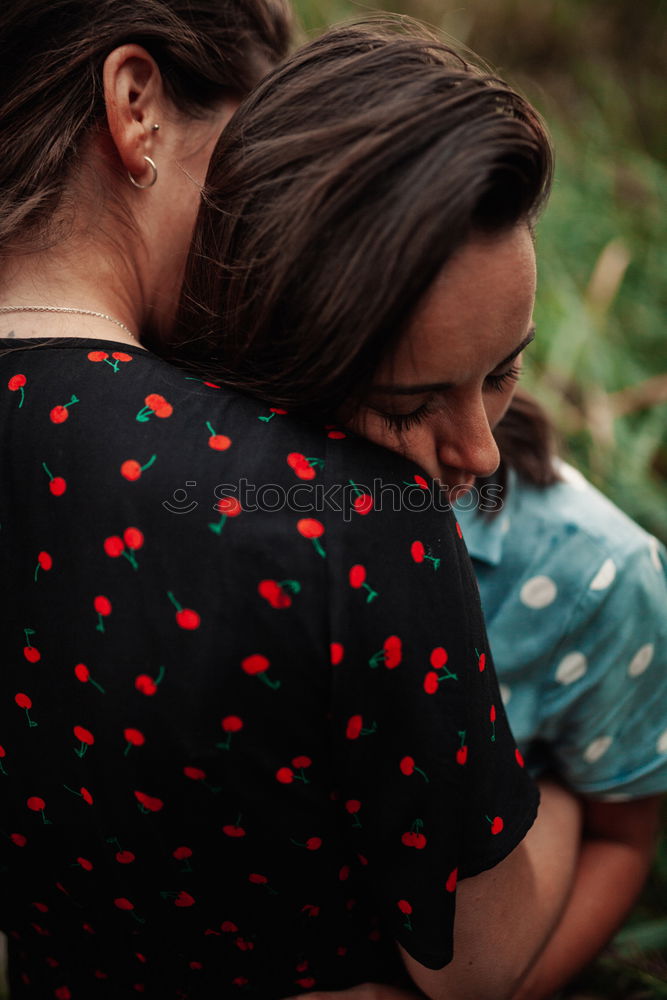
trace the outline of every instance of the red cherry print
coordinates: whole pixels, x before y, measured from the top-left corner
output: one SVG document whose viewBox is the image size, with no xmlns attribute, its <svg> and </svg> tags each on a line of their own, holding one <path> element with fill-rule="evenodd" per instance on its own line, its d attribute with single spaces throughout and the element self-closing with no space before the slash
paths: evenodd
<svg viewBox="0 0 667 1000">
<path fill-rule="evenodd" d="M 346 731 L 346 737 L 351 740 L 358 738 L 362 730 L 363 720 L 361 715 L 352 715 L 348 721 Z"/>
<path fill-rule="evenodd" d="M 203 969 L 203 964 L 199 961 L 193 960 L 188 963 L 190 969 L 197 971 Z"/>
<path fill-rule="evenodd" d="M 394 669 L 401 663 L 402 655 L 402 644 L 401 640 L 398 636 L 392 635 L 387 638 L 383 644 L 384 656 L 384 664 L 387 669 Z"/>
<path fill-rule="evenodd" d="M 459 523 L 457 521 L 456 524 L 456 528 L 459 539 L 463 539 L 463 534 Z"/>
<path fill-rule="evenodd" d="M 288 592 L 289 591 L 293 594 L 299 593 L 301 589 L 301 585 L 296 580 L 287 580 L 280 582 L 270 579 L 264 579 L 258 585 L 258 592 L 272 607 L 278 609 L 292 606 L 292 598 Z"/>
<path fill-rule="evenodd" d="M 189 778 L 196 781 L 200 781 L 206 779 L 206 772 L 199 768 L 191 766 L 185 766 L 183 769 L 184 774 Z"/>
<path fill-rule="evenodd" d="M 458 876 L 458 868 L 454 868 L 450 873 L 445 884 L 446 891 L 450 892 L 454 892 L 457 884 Z"/>
<path fill-rule="evenodd" d="M 90 351 L 87 356 L 88 360 L 92 362 L 97 363 L 101 362 L 107 359 L 109 355 L 103 351 Z"/>
<path fill-rule="evenodd" d="M 412 905 L 406 900 L 402 899 L 397 901 L 397 906 L 399 910 L 406 918 L 405 927 L 412 931 L 412 927 L 410 917 L 413 911 Z"/>
<path fill-rule="evenodd" d="M 277 680 L 275 681 L 271 680 L 265 675 L 270 665 L 270 661 L 266 657 L 261 654 L 252 654 L 242 660 L 241 666 L 244 672 L 250 676 L 255 676 L 273 690 L 277 690 L 280 686 L 281 682 Z"/>
<path fill-rule="evenodd" d="M 222 719 L 221 725 L 225 732 L 234 733 L 240 731 L 243 727 L 243 721 L 237 716 L 231 715 Z"/>
<path fill-rule="evenodd" d="M 144 535 L 140 530 L 134 527 L 128 527 L 123 533 L 123 538 L 128 548 L 132 550 L 136 550 L 142 547 L 144 543 Z"/>
<path fill-rule="evenodd" d="M 134 794 L 139 804 L 140 810 L 143 812 L 158 812 L 163 808 L 164 804 L 162 800 L 139 791 L 135 790 Z"/>
<path fill-rule="evenodd" d="M 124 729 L 124 735 L 126 742 L 126 746 L 124 752 L 125 757 L 129 753 L 132 747 L 138 747 L 145 744 L 145 736 L 141 731 L 135 728 L 129 727 Z"/>
<path fill-rule="evenodd" d="M 425 836 L 422 832 L 423 824 L 422 820 L 416 819 L 411 826 L 411 830 L 402 834 L 401 839 L 404 846 L 414 847 L 415 849 L 420 850 L 426 847 L 427 841 Z"/>
<path fill-rule="evenodd" d="M 415 563 L 421 563 L 424 561 L 425 553 L 424 545 L 421 541 L 417 540 L 411 544 L 411 556 Z"/>
<path fill-rule="evenodd" d="M 185 846 L 180 846 L 173 851 L 172 854 L 173 857 L 178 860 L 186 860 L 192 857 L 192 851 L 189 847 Z"/>
<path fill-rule="evenodd" d="M 345 808 L 349 815 L 351 815 L 353 819 L 353 826 L 357 827 L 361 827 L 362 825 L 359 819 L 358 814 L 361 809 L 361 802 L 356 799 L 350 799 L 345 802 Z"/>
<path fill-rule="evenodd" d="M 293 758 L 292 765 L 296 768 L 302 769 L 310 767 L 312 764 L 312 760 L 308 756 L 300 755 Z"/>
<path fill-rule="evenodd" d="M 46 963 L 48 964 L 50 968 L 55 968 L 59 967 L 59 962 L 54 958 L 48 955 L 45 959 Z"/>
<path fill-rule="evenodd" d="M 209 422 L 207 422 L 206 426 L 209 431 L 210 436 L 208 440 L 208 444 L 211 449 L 219 451 L 227 450 L 231 445 L 231 439 L 223 434 L 217 434 Z"/>
<path fill-rule="evenodd" d="M 85 664 L 81 663 L 74 666 L 74 673 L 78 680 L 82 683 L 90 682 L 93 686 L 103 694 L 105 693 L 104 688 L 91 678 L 89 669 Z"/>
<path fill-rule="evenodd" d="M 133 360 L 132 355 L 125 352 L 120 352 L 116 351 L 112 353 L 112 357 L 117 360 L 124 362 L 128 362 Z"/>
<path fill-rule="evenodd" d="M 181 908 L 193 906 L 195 902 L 194 897 L 182 889 L 176 896 L 174 900 L 174 906 Z"/>
<path fill-rule="evenodd" d="M 423 489 L 428 489 L 428 484 L 425 478 L 420 475 L 414 475 L 414 480 L 415 484 L 419 486 Z"/>
<path fill-rule="evenodd" d="M 373 507 L 373 499 L 371 495 L 366 493 L 363 493 L 355 498 L 353 505 L 356 512 L 361 515 L 365 515 L 372 511 Z"/>
<path fill-rule="evenodd" d="M 102 615 L 107 616 L 111 613 L 111 602 L 105 596 L 99 595 L 94 600 L 94 607 L 97 612 Z"/>
<path fill-rule="evenodd" d="M 26 660 L 31 663 L 35 663 L 39 661 L 41 657 L 41 655 L 38 649 L 34 647 L 29 646 L 24 648 L 24 655 Z"/>
<path fill-rule="evenodd" d="M 518 748 L 515 748 L 515 758 L 518 765 L 523 768 L 525 766 L 525 762 L 523 757 L 521 753 Z"/>
<path fill-rule="evenodd" d="M 306 912 L 309 917 L 315 917 L 319 916 L 320 911 L 320 907 L 312 904 L 305 904 L 302 908 L 302 912 Z"/>
<path fill-rule="evenodd" d="M 221 929 L 224 933 L 238 933 L 238 927 L 231 921 L 226 920 L 220 925 Z"/>
<path fill-rule="evenodd" d="M 82 786 L 79 793 L 84 800 L 88 805 L 93 805 L 93 798 L 91 794 L 88 789 Z"/>
<path fill-rule="evenodd" d="M 309 851 L 314 851 L 319 850 L 322 844 L 321 838 L 317 837 L 309 837 L 306 842 L 306 846 Z"/>
<path fill-rule="evenodd" d="M 431 652 L 430 660 L 432 667 L 437 670 L 442 669 L 448 661 L 448 655 L 446 651 L 443 647 L 437 647 Z"/>
<path fill-rule="evenodd" d="M 309 965 L 308 961 L 304 960 L 298 963 L 295 968 L 297 972 L 301 973 L 307 971 Z"/>
<path fill-rule="evenodd" d="M 49 412 L 50 420 L 55 424 L 60 424 L 64 422 L 68 419 L 69 415 L 68 407 L 79 402 L 76 396 L 72 395 L 70 400 L 68 403 L 61 405 L 57 405 Z"/>
<path fill-rule="evenodd" d="M 260 415 L 258 418 L 259 420 L 267 423 L 274 418 L 275 415 L 285 415 L 288 411 L 284 409 L 272 407 L 270 409 L 270 416 Z"/>
<path fill-rule="evenodd" d="M 122 462 L 120 469 L 121 475 L 127 480 L 131 482 L 138 480 L 141 476 L 142 471 L 142 467 L 139 462 L 133 459 Z"/>
<path fill-rule="evenodd" d="M 93 869 L 93 865 L 88 859 L 81 857 L 77 857 L 77 862 L 80 866 L 82 868 L 86 871 L 90 871 Z"/>
<path fill-rule="evenodd" d="M 42 819 L 45 825 L 51 825 L 51 821 L 46 818 L 44 810 L 45 810 L 45 802 L 40 796 L 30 796 L 26 802 L 27 807 L 32 811 L 41 813 Z"/>
<path fill-rule="evenodd" d="M 275 776 L 278 782 L 284 784 L 291 784 L 294 780 L 294 773 L 291 768 L 285 766 L 278 769 Z"/>
<path fill-rule="evenodd" d="M 366 570 L 364 566 L 360 564 L 356 564 L 349 570 L 349 583 L 352 588 L 357 589 L 363 588 L 367 590 L 367 595 L 366 600 L 368 604 L 377 597 L 378 593 L 371 588 L 366 581 Z"/>
<path fill-rule="evenodd" d="M 491 723 L 492 729 L 491 741 L 495 743 L 496 737 L 495 729 L 496 717 L 496 710 L 495 705 L 492 705 L 489 714 L 489 718 Z"/>
<path fill-rule="evenodd" d="M 346 438 L 346 434 L 339 430 L 330 430 L 327 435 L 330 439 L 338 440 Z"/>
<path fill-rule="evenodd" d="M 257 873 L 252 873 L 248 876 L 248 880 L 253 884 L 267 884 L 268 880 L 265 876 Z"/>
<path fill-rule="evenodd" d="M 0 774 L 7 775 L 7 772 L 4 767 L 3 760 L 6 756 L 6 752 L 4 747 L 0 745 Z"/>
<path fill-rule="evenodd" d="M 430 782 L 424 771 L 417 767 L 413 757 L 409 756 L 404 756 L 399 763 L 399 767 L 402 773 L 406 776 L 410 776 L 414 773 L 419 773 L 426 783 Z"/>
<path fill-rule="evenodd" d="M 15 695 L 15 702 L 19 708 L 21 708 L 25 710 L 29 728 L 37 727 L 38 723 L 33 721 L 30 717 L 29 711 L 32 707 L 32 700 L 24 693 L 20 692 Z"/>
<path fill-rule="evenodd" d="M 56 988 L 54 992 L 54 996 L 56 997 L 56 1000 L 71 1000 L 71 992 L 67 986 L 61 986 Z"/>
<path fill-rule="evenodd" d="M 166 594 L 176 609 L 176 613 L 175 617 L 178 626 L 183 629 L 189 631 L 195 630 L 200 626 L 201 620 L 200 615 L 194 610 L 186 608 L 182 608 L 170 591 Z"/>
<path fill-rule="evenodd" d="M 429 671 L 425 677 L 423 686 L 426 693 L 430 695 L 435 694 L 438 689 L 439 679 L 437 674 L 433 671 Z"/>
<path fill-rule="evenodd" d="M 316 980 L 312 977 L 303 977 L 296 980 L 296 983 L 301 987 L 305 989 L 312 989 L 312 987 L 316 985 Z"/>
<path fill-rule="evenodd" d="M 324 526 L 319 520 L 312 518 L 304 518 L 297 521 L 297 531 L 305 538 L 311 540 L 316 550 L 321 557 L 326 558 L 326 553 L 319 540 L 325 532 Z"/>
<path fill-rule="evenodd" d="M 163 666 L 160 666 L 157 678 L 153 679 L 150 675 L 144 674 L 138 675 L 135 679 L 135 688 L 142 693 L 148 696 L 152 696 L 156 693 L 158 685 L 160 684 L 164 676 L 165 670 Z"/>
<path fill-rule="evenodd" d="M 49 908 L 47 905 L 41 902 L 33 902 L 32 904 L 39 912 L 44 913 L 48 912 Z"/>
<path fill-rule="evenodd" d="M 170 405 L 162 395 L 157 393 L 152 393 L 145 397 L 145 405 L 158 416 L 162 415 L 167 416 L 173 411 Z"/>
<path fill-rule="evenodd" d="M 131 851 L 127 850 L 119 850 L 115 856 L 117 862 L 121 864 L 129 864 L 135 861 L 135 855 Z"/>
<path fill-rule="evenodd" d="M 353 507 L 356 513 L 363 515 L 368 514 L 373 508 L 374 503 L 373 498 L 370 494 L 362 490 L 350 479 L 349 483 L 355 494 L 355 498 L 353 502 Z"/>
<path fill-rule="evenodd" d="M 79 757 L 84 757 L 88 747 L 93 745 L 95 741 L 92 733 L 87 729 L 79 725 L 75 725 L 73 728 L 73 732 L 76 739 L 80 741 L 81 745 L 80 747 L 75 749 L 75 751 Z"/>
<path fill-rule="evenodd" d="M 240 515 L 243 510 L 238 500 L 232 497 L 224 497 L 219 499 L 215 507 L 221 516 L 220 521 L 215 523 L 209 523 L 208 527 L 216 534 L 220 535 L 225 525 L 228 518 L 234 518 Z"/>
<path fill-rule="evenodd" d="M 20 391 L 20 399 L 19 408 L 22 407 L 24 400 L 24 387 L 27 382 L 26 376 L 22 374 L 16 374 L 9 379 L 8 384 L 8 389 L 13 392 Z"/>
<path fill-rule="evenodd" d="M 492 821 L 486 816 L 487 820 L 491 825 L 491 835 L 497 835 L 503 831 L 504 827 L 504 821 L 500 816 L 496 816 Z"/>
<path fill-rule="evenodd" d="M 53 565 L 53 561 L 51 555 L 45 551 L 38 552 L 38 559 L 36 569 L 35 567 L 34 579 L 36 582 L 39 570 L 50 571 Z"/>
<path fill-rule="evenodd" d="M 287 455 L 287 463 L 292 469 L 298 477 L 304 480 L 311 480 L 315 478 L 316 474 L 316 470 L 307 458 L 302 453 L 294 452 Z"/>
<path fill-rule="evenodd" d="M 27 838 L 23 834 L 17 833 L 10 834 L 10 838 L 14 844 L 18 847 L 24 847 L 27 842 Z"/>
<path fill-rule="evenodd" d="M 186 629 L 186 631 L 191 632 L 198 628 L 201 620 L 196 611 L 193 611 L 189 608 L 183 608 L 176 613 L 176 620 L 180 628 Z"/>
<path fill-rule="evenodd" d="M 49 489 L 53 496 L 60 496 L 65 493 L 67 486 L 66 480 L 62 477 L 54 477 L 45 462 L 42 462 L 42 466 L 49 477 Z"/>
<path fill-rule="evenodd" d="M 330 655 L 331 665 L 334 666 L 339 665 L 344 656 L 344 646 L 338 642 L 332 642 L 330 645 Z"/>
<path fill-rule="evenodd" d="M 478 654 L 478 664 L 479 672 L 484 672 L 486 665 L 486 655 L 483 651 L 481 654 Z M 477 649 L 476 652 L 477 654 Z"/>
<path fill-rule="evenodd" d="M 119 536 L 108 536 L 104 542 L 104 550 L 108 556 L 115 558 L 119 557 L 124 551 L 124 544 L 122 540 Z"/>
<path fill-rule="evenodd" d="M 227 836 L 234 838 L 241 838 L 245 837 L 246 833 L 245 829 L 243 827 L 231 824 L 229 824 L 222 827 L 222 832 Z"/>
<path fill-rule="evenodd" d="M 458 734 L 460 741 L 460 745 L 456 753 L 456 760 L 459 765 L 465 765 L 468 758 L 468 748 L 465 743 L 466 735 L 466 731 L 459 731 Z"/>
<path fill-rule="evenodd" d="M 339 871 L 339 881 L 347 881 L 349 878 L 351 870 L 349 865 L 343 865 Z"/>
</svg>

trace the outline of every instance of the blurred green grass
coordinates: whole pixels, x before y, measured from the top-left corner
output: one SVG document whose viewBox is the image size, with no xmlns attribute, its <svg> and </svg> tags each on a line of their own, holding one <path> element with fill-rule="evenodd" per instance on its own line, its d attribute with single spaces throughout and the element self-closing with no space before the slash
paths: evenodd
<svg viewBox="0 0 667 1000">
<path fill-rule="evenodd" d="M 538 229 L 539 286 L 535 317 L 539 335 L 527 355 L 524 382 L 546 405 L 559 428 L 564 453 L 601 489 L 648 530 L 667 543 L 667 195 L 667 149 L 665 63 L 667 48 L 667 4 L 661 0 L 481 0 L 460 0 L 455 7 L 438 0 L 372 0 L 294 0 L 306 33 L 317 33 L 328 24 L 383 9 L 417 17 L 459 39 L 529 97 L 545 116 L 555 141 L 557 166 L 553 196 Z M 622 930 L 603 954 L 566 993 L 581 1000 L 640 1000 L 667 996 L 667 813 L 656 859 L 645 892 Z"/>
</svg>

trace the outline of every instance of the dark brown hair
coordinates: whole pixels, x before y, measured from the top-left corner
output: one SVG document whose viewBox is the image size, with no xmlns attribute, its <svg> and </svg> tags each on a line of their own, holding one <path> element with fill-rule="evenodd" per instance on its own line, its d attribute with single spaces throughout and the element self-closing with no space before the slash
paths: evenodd
<svg viewBox="0 0 667 1000">
<path fill-rule="evenodd" d="M 34 248 L 34 232 L 53 219 L 82 145 L 93 129 L 103 125 L 105 112 L 101 81 L 104 60 L 113 49 L 130 41 L 144 45 L 159 65 L 168 95 L 179 110 L 199 116 L 227 95 L 243 96 L 286 53 L 290 40 L 291 20 L 288 0 L 3 0 L 0 12 L 0 256 Z"/>
<path fill-rule="evenodd" d="M 446 261 L 475 232 L 500 233 L 536 215 L 547 193 L 553 171 L 550 143 L 538 113 L 517 93 L 420 28 L 375 23 L 334 28 L 295 54 L 263 81 L 244 102 L 221 137 L 212 160 L 188 269 L 180 316 L 170 346 L 152 345 L 166 356 L 279 406 L 330 412 L 365 385 L 383 355 L 397 339 L 418 302 Z"/>
</svg>

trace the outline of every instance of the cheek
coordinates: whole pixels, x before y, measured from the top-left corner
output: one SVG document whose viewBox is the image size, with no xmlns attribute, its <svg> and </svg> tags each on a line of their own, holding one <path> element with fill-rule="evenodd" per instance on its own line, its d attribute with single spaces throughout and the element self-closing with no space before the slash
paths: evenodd
<svg viewBox="0 0 667 1000">
<path fill-rule="evenodd" d="M 510 390 L 501 393 L 493 391 L 489 391 L 484 394 L 484 407 L 489 426 L 493 431 L 505 414 L 511 403 L 516 387 L 514 384 Z"/>
</svg>

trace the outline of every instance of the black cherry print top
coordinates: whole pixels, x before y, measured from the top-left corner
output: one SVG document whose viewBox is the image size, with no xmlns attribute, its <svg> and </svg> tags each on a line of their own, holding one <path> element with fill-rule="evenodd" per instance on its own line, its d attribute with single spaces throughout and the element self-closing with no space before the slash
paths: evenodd
<svg viewBox="0 0 667 1000">
<path fill-rule="evenodd" d="M 370 980 L 401 982 L 396 940 L 418 961 L 435 969 L 451 960 L 456 881 L 497 864 L 513 849 L 533 822 L 538 796 L 523 767 L 503 712 L 469 559 L 452 515 L 432 510 L 417 513 L 372 499 L 372 480 L 429 488 L 418 467 L 339 429 L 306 424 L 251 398 L 203 383 L 138 348 L 103 340 L 65 338 L 49 342 L 5 340 L 0 360 L 3 441 L 0 516 L 3 591 L 0 630 L 0 926 L 9 937 L 11 1000 L 121 1000 L 139 995 L 166 1000 L 285 997 L 315 989 L 339 989 Z M 241 502 L 232 489 L 242 480 L 265 490 Z M 314 487 L 334 492 L 329 503 L 308 509 Z M 336 511 L 336 489 L 347 484 L 348 503 Z"/>
</svg>

